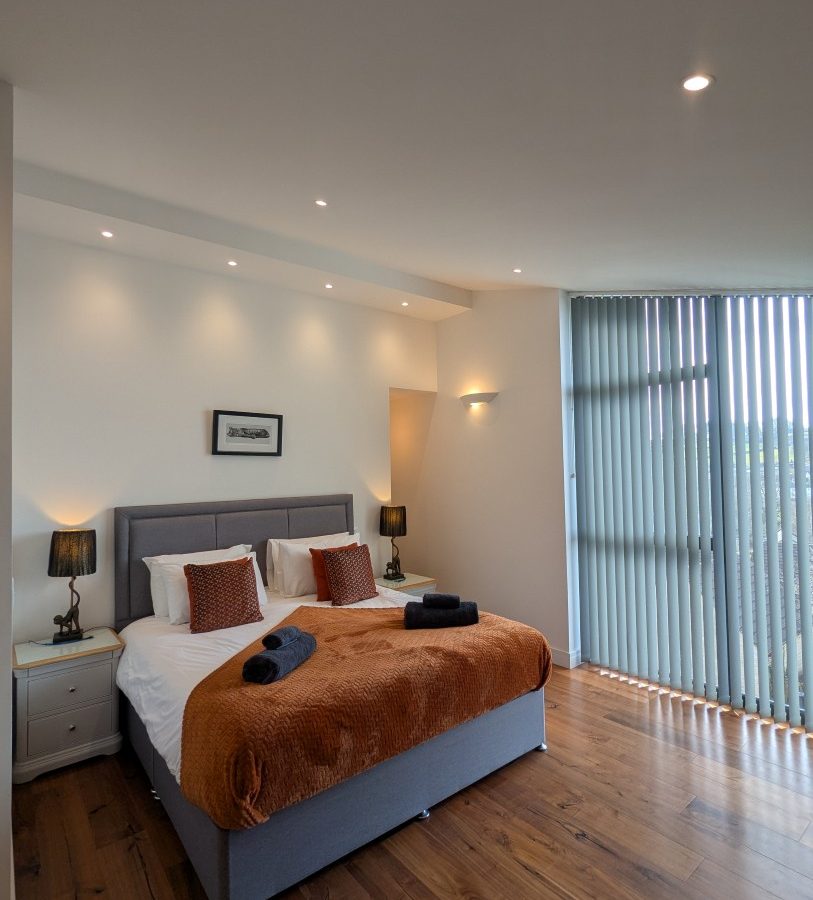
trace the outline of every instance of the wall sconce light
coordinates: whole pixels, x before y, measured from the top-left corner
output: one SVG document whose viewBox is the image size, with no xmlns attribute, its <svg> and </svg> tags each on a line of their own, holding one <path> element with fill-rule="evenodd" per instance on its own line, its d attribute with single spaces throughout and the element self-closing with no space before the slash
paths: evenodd
<svg viewBox="0 0 813 900">
<path fill-rule="evenodd" d="M 472 393 L 461 396 L 460 399 L 464 405 L 469 408 L 478 406 L 492 402 L 498 395 L 498 392 L 487 392 L 483 393 Z"/>
</svg>

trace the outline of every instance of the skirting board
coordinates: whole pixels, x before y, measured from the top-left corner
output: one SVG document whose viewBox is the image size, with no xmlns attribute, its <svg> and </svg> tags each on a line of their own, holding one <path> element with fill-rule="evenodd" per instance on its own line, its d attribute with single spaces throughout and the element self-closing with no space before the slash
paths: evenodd
<svg viewBox="0 0 813 900">
<path fill-rule="evenodd" d="M 575 649 L 569 651 L 551 647 L 553 663 L 558 666 L 566 668 L 576 668 L 582 663 L 580 649 Z"/>
</svg>

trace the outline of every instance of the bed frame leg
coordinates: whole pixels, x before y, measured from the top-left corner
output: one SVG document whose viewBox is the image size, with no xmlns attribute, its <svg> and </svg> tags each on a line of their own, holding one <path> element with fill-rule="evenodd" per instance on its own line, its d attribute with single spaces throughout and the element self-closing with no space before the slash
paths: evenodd
<svg viewBox="0 0 813 900">
<path fill-rule="evenodd" d="M 542 743 L 535 748 L 534 749 L 539 752 L 547 752 L 548 748 L 548 747 L 546 743 Z"/>
<path fill-rule="evenodd" d="M 430 817 L 430 813 L 429 809 L 424 809 L 415 817 L 417 821 L 422 821 L 427 819 Z"/>
</svg>

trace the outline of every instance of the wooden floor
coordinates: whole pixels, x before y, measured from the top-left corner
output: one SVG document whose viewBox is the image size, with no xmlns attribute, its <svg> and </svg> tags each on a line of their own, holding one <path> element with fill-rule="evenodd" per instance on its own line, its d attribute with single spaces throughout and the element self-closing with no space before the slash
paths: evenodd
<svg viewBox="0 0 813 900">
<path fill-rule="evenodd" d="M 387 900 L 571 898 L 696 898 L 813 897 L 813 739 L 774 724 L 582 668 L 571 672 L 557 668 L 547 691 L 548 754 L 532 753 L 437 807 L 428 821 L 411 823 L 282 895 L 286 898 L 334 898 Z M 14 833 L 18 899 L 102 896 L 117 898 L 203 898 L 203 892 L 165 815 L 150 795 L 145 778 L 133 758 L 124 753 L 62 770 L 14 789 Z"/>
</svg>

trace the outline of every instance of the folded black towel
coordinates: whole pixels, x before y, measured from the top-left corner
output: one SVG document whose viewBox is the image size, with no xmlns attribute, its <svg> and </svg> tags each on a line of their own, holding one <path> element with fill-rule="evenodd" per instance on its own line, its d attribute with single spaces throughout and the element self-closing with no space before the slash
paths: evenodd
<svg viewBox="0 0 813 900">
<path fill-rule="evenodd" d="M 280 680 L 308 659 L 316 649 L 316 640 L 314 636 L 306 632 L 301 632 L 297 639 L 281 647 L 271 650 L 265 650 L 251 657 L 243 665 L 243 680 L 250 682 L 264 685 Z"/>
<path fill-rule="evenodd" d="M 435 609 L 456 609 L 460 607 L 460 596 L 456 594 L 428 592 L 423 595 L 423 605 L 428 608 Z"/>
<path fill-rule="evenodd" d="M 267 650 L 273 650 L 284 646 L 298 639 L 302 633 L 298 627 L 294 626 L 285 626 L 265 636 L 261 641 Z"/>
<path fill-rule="evenodd" d="M 477 603 L 469 601 L 461 601 L 459 608 L 455 609 L 436 609 L 424 606 L 421 602 L 409 601 L 404 608 L 404 623 L 406 629 L 456 627 L 476 624 L 479 620 Z"/>
</svg>

